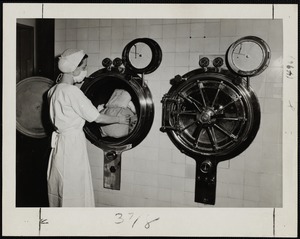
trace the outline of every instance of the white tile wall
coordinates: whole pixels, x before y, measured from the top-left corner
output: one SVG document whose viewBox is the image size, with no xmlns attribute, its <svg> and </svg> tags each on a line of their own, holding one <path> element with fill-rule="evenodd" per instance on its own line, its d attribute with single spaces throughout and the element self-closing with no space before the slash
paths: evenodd
<svg viewBox="0 0 300 239">
<path fill-rule="evenodd" d="M 236 20 L 228 20 L 226 21 L 221 21 L 220 29 L 220 33 L 222 37 L 231 37 L 236 36 L 237 27 Z"/>
<path fill-rule="evenodd" d="M 77 42 L 75 41 L 66 41 L 65 47 L 66 49 L 71 48 L 76 48 L 77 44 Z"/>
<path fill-rule="evenodd" d="M 84 28 L 89 27 L 89 20 L 87 19 L 78 19 L 77 22 L 77 27 L 80 28 Z"/>
<path fill-rule="evenodd" d="M 210 37 L 219 37 L 220 35 L 220 22 L 210 22 L 212 23 L 207 23 L 205 24 L 204 33 L 205 37 L 209 38 Z"/>
<path fill-rule="evenodd" d="M 260 20 L 176 19 L 57 19 L 55 30 L 55 56 L 61 53 L 67 48 L 77 48 L 82 49 L 88 53 L 88 73 L 92 73 L 100 68 L 102 60 L 106 57 L 112 58 L 121 56 L 124 46 L 130 41 L 139 37 L 149 37 L 155 39 L 159 44 L 163 52 L 163 57 L 161 65 L 154 73 L 146 76 L 155 104 L 155 117 L 153 125 L 148 135 L 140 145 L 122 154 L 121 191 L 103 189 L 103 151 L 88 142 L 87 144 L 91 168 L 97 206 L 164 207 L 280 207 L 282 203 L 282 90 L 282 22 L 278 20 Z M 248 149 L 235 158 L 227 161 L 221 162 L 218 166 L 217 174 L 216 205 L 212 206 L 194 202 L 195 178 L 195 160 L 183 154 L 175 147 L 166 134 L 160 132 L 161 118 L 161 98 L 170 88 L 169 80 L 177 74 L 185 74 L 190 70 L 198 68 L 199 55 L 212 54 L 224 54 L 230 45 L 237 39 L 247 35 L 255 35 L 263 38 L 269 45 L 271 49 L 271 60 L 269 66 L 265 72 L 251 79 L 251 85 L 259 99 L 262 115 L 260 129 L 255 139 Z"/>
<path fill-rule="evenodd" d="M 77 31 L 77 40 L 82 41 L 87 41 L 89 36 L 89 28 L 79 28 Z"/>
<path fill-rule="evenodd" d="M 99 41 L 100 31 L 101 30 L 97 27 L 92 27 L 94 28 L 89 28 L 88 31 L 88 39 L 90 40 L 94 40 Z"/>
<path fill-rule="evenodd" d="M 210 38 L 205 38 L 204 41 L 204 54 L 218 54 L 220 50 L 220 39 L 217 37 L 208 37 Z"/>
<path fill-rule="evenodd" d="M 76 41 L 77 39 L 77 30 L 75 29 L 66 29 L 65 32 L 66 36 L 66 40 L 69 41 Z M 56 39 L 57 41 L 57 38 Z"/>
<path fill-rule="evenodd" d="M 89 19 L 89 27 L 99 27 L 100 25 L 100 20 L 98 19 Z"/>
<path fill-rule="evenodd" d="M 191 26 L 191 36 L 192 38 L 197 37 L 204 37 L 204 33 L 205 25 L 204 23 L 192 23 Z"/>
<path fill-rule="evenodd" d="M 166 24 L 164 25 L 163 26 L 163 38 L 175 38 L 176 36 L 176 25 L 174 24 L 169 24 L 171 25 Z"/>
<path fill-rule="evenodd" d="M 66 22 L 66 29 L 70 29 L 75 28 L 76 30 L 77 26 L 77 19 L 69 19 L 65 20 Z M 62 19 L 61 21 L 63 21 Z"/>
</svg>

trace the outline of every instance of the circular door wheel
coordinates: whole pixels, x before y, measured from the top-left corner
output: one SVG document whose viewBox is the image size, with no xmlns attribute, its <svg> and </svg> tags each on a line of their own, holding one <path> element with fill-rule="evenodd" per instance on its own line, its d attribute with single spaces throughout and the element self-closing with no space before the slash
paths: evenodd
<svg viewBox="0 0 300 239">
<path fill-rule="evenodd" d="M 270 49 L 268 45 L 265 41 L 258 37 L 254 36 L 248 36 L 240 39 L 233 43 L 228 49 L 226 55 L 226 63 L 229 70 L 236 74 L 240 76 L 246 77 L 255 76 L 263 72 L 267 67 L 270 61 L 271 54 Z"/>
<path fill-rule="evenodd" d="M 151 39 L 147 38 L 138 38 L 128 43 L 125 47 L 122 53 L 122 58 L 124 66 L 133 72 L 140 74 L 147 74 L 151 73 L 156 70 L 159 66 L 161 62 L 162 58 L 162 52 L 160 47 L 157 42 Z"/>
<path fill-rule="evenodd" d="M 179 150 L 188 155 L 196 159 L 205 157 L 218 159 L 220 161 L 232 158 L 244 151 L 250 144 L 254 138 L 259 128 L 260 120 L 260 109 L 258 101 L 252 89 L 244 87 L 241 85 L 236 85 L 232 82 L 235 77 L 230 77 L 230 74 L 210 73 L 200 73 L 199 69 L 182 76 L 188 79 L 178 86 L 172 87 L 168 93 L 167 103 L 163 106 L 166 116 L 165 128 L 170 130 L 166 130 L 170 138 Z"/>
<path fill-rule="evenodd" d="M 51 129 L 52 131 L 52 126 L 49 115 L 48 111 L 47 98 L 47 91 L 53 86 L 54 82 L 48 78 L 42 77 L 30 77 L 21 81 L 17 84 L 16 95 L 16 127 L 19 132 L 27 136 L 34 138 L 43 138 L 47 136 Z"/>
</svg>

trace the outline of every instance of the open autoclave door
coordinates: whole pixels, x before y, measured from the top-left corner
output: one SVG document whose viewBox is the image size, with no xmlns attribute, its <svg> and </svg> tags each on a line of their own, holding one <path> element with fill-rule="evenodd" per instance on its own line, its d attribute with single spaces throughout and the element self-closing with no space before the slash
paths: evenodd
<svg viewBox="0 0 300 239">
<path fill-rule="evenodd" d="M 95 145 L 104 151 L 104 187 L 110 189 L 119 190 L 121 182 L 121 154 L 125 151 L 137 146 L 146 137 L 152 126 L 154 115 L 154 105 L 151 93 L 144 79 L 144 75 L 149 74 L 156 70 L 160 65 L 162 57 L 162 52 L 160 47 L 154 40 L 147 38 L 138 38 L 128 43 L 125 47 L 122 53 L 122 58 L 116 58 L 113 60 L 105 58 L 102 63 L 104 67 L 90 75 L 85 81 L 81 89 L 96 107 L 102 104 L 106 104 L 113 93 L 115 89 L 125 90 L 130 94 L 132 102 L 136 111 L 137 120 L 132 127 L 129 134 L 123 137 L 119 138 L 103 136 L 99 128 L 99 124 L 95 123 L 86 123 L 84 129 L 87 138 Z"/>
</svg>

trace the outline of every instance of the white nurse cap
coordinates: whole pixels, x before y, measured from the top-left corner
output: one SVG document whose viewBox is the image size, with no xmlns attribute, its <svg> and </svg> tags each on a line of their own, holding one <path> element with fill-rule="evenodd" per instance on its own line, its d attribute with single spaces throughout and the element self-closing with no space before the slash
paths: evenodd
<svg viewBox="0 0 300 239">
<path fill-rule="evenodd" d="M 83 50 L 71 49 L 66 49 L 59 58 L 58 65 L 59 70 L 64 73 L 70 73 L 74 71 L 78 66 L 82 59 L 84 58 L 85 54 Z"/>
</svg>

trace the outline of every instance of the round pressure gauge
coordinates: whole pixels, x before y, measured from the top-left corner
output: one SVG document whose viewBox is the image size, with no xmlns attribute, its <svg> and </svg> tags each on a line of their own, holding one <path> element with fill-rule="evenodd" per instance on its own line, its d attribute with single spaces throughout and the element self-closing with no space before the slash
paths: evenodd
<svg viewBox="0 0 300 239">
<path fill-rule="evenodd" d="M 266 42 L 258 37 L 252 36 L 248 36 L 240 39 L 235 42 L 231 45 L 227 51 L 226 56 L 226 61 L 228 69 L 237 74 L 241 76 L 248 77 L 257 75 L 263 72 L 267 67 L 270 61 L 270 49 Z"/>
<path fill-rule="evenodd" d="M 160 47 L 154 40 L 147 38 L 139 38 L 132 41 L 126 45 L 123 51 L 122 56 L 125 67 L 137 73 L 142 74 L 142 73 L 147 74 L 151 73 L 156 70 L 159 66 L 161 62 L 162 56 L 162 52 Z"/>
<path fill-rule="evenodd" d="M 205 57 L 202 57 L 199 61 L 199 65 L 203 68 L 208 66 L 209 64 L 209 58 Z"/>
</svg>

